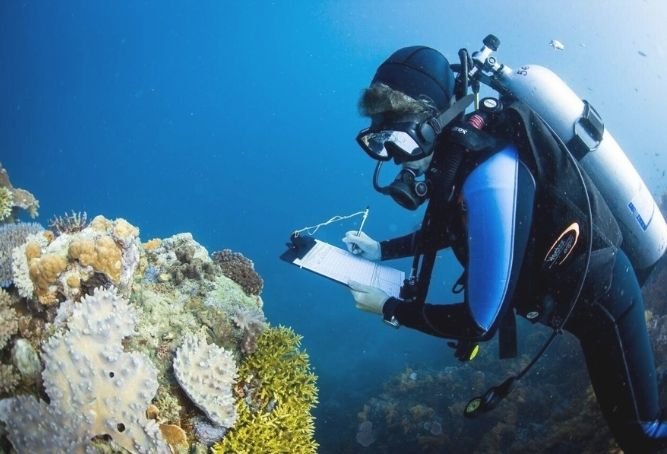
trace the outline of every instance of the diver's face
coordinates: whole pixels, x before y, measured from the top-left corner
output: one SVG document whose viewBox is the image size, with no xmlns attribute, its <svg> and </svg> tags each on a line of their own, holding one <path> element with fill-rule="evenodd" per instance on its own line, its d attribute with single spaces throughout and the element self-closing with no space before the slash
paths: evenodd
<svg viewBox="0 0 667 454">
<path fill-rule="evenodd" d="M 416 173 L 416 176 L 420 176 L 424 174 L 430 165 L 434 154 L 431 154 L 419 160 L 405 162 L 400 165 L 404 169 L 409 169 Z"/>
</svg>

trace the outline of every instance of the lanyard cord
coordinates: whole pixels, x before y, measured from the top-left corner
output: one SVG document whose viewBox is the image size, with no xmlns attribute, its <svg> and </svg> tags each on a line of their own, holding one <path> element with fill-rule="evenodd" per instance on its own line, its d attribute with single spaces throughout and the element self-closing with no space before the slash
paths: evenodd
<svg viewBox="0 0 667 454">
<path fill-rule="evenodd" d="M 313 226 L 309 226 L 293 231 L 292 234 L 294 237 L 298 237 L 300 233 L 304 232 L 311 236 L 315 234 L 320 228 L 335 222 L 352 218 L 359 215 L 363 216 L 362 218 L 360 230 L 363 226 L 368 216 L 369 212 L 369 206 L 365 210 L 356 212 L 348 215 L 336 215 L 325 221 L 321 223 L 317 224 Z"/>
</svg>

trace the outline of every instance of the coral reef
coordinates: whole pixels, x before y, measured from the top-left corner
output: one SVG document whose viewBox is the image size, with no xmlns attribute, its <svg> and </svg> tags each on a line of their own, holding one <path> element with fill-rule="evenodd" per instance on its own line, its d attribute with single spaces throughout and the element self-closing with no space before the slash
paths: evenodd
<svg viewBox="0 0 667 454">
<path fill-rule="evenodd" d="M 156 373 L 150 361 L 143 354 L 124 352 L 121 340 L 133 334 L 137 316 L 126 300 L 118 296 L 113 289 L 105 290 L 99 289 L 91 296 L 87 296 L 73 310 L 67 321 L 67 329 L 55 334 L 43 346 L 45 366 L 43 373 L 44 386 L 49 398 L 49 405 L 33 396 L 19 396 L 0 400 L 0 418 L 7 426 L 9 439 L 18 452 L 84 452 L 88 439 L 107 434 L 116 445 L 138 452 L 169 452 L 155 423 L 143 415 L 157 389 Z"/>
<path fill-rule="evenodd" d="M 227 428 L 213 424 L 204 418 L 199 417 L 193 419 L 193 423 L 194 433 L 198 440 L 205 446 L 209 447 L 222 439 L 227 431 Z"/>
<path fill-rule="evenodd" d="M 0 364 L 0 395 L 4 394 L 8 394 L 12 392 L 15 388 L 19 382 L 19 377 L 12 365 Z"/>
<path fill-rule="evenodd" d="M 86 228 L 88 224 L 87 216 L 87 212 L 75 212 L 73 211 L 69 214 L 66 213 L 62 216 L 54 216 L 49 222 L 48 228 L 56 235 L 69 234 L 79 232 Z"/>
<path fill-rule="evenodd" d="M 18 332 L 18 314 L 12 306 L 11 297 L 4 289 L 0 289 L 0 351 L 6 346 L 10 338 Z"/>
<path fill-rule="evenodd" d="M 11 285 L 0 293 L 0 452 L 83 452 L 200 452 L 232 435 L 227 428 L 245 422 L 232 441 L 239 452 L 254 452 L 255 441 L 248 441 L 249 451 L 239 445 L 251 419 L 273 422 L 261 426 L 259 440 L 275 439 L 280 446 L 289 446 L 286 427 L 295 432 L 291 436 L 299 452 L 313 452 L 311 409 L 315 400 L 314 378 L 295 334 L 285 330 L 261 340 L 268 329 L 259 294 L 248 294 L 239 284 L 227 277 L 189 233 L 141 243 L 138 229 L 121 219 L 110 220 L 98 215 L 86 226 L 82 215 L 73 214 L 52 223 L 51 229 L 24 236 L 11 250 Z M 245 374 L 246 399 L 239 394 L 241 384 L 234 382 L 238 364 L 259 351 L 265 352 L 250 363 L 272 370 Z M 266 356 L 278 354 L 281 359 L 275 364 Z"/>
<path fill-rule="evenodd" d="M 350 421 L 348 427 L 341 429 L 340 452 L 355 452 L 361 444 L 369 452 L 421 452 L 428 453 L 451 452 L 490 453 L 515 452 L 613 452 L 616 447 L 595 401 L 577 341 L 571 335 L 565 335 L 550 347 L 548 354 L 515 387 L 511 395 L 502 401 L 494 411 L 472 420 L 463 417 L 463 409 L 469 399 L 484 392 L 488 387 L 502 382 L 510 373 L 518 371 L 529 362 L 535 347 L 525 347 L 526 353 L 514 359 L 503 361 L 500 368 L 493 343 L 485 346 L 473 362 L 439 368 L 418 368 L 408 367 L 385 382 L 382 393 L 368 399 L 354 421 Z M 535 326 L 522 326 L 523 320 L 519 328 L 527 333 L 524 345 L 541 345 L 549 334 L 548 330 Z"/>
<path fill-rule="evenodd" d="M 19 210 L 26 210 L 32 219 L 38 216 L 39 203 L 37 199 L 27 190 L 16 188 L 11 184 L 7 170 L 0 165 L 0 222 L 4 222 L 16 220 Z M 9 214 L 6 216 L 7 206 L 9 204 Z"/>
<path fill-rule="evenodd" d="M 248 295 L 260 295 L 263 288 L 263 280 L 255 270 L 253 262 L 240 253 L 231 251 L 230 249 L 225 249 L 221 251 L 217 251 L 212 254 L 212 260 L 221 267 L 223 274 L 231 279 L 240 285 Z"/>
<path fill-rule="evenodd" d="M 240 346 L 242 352 L 246 354 L 253 353 L 257 347 L 257 341 L 267 325 L 263 312 L 257 307 L 242 307 L 236 306 L 231 309 L 230 313 L 230 317 L 234 323 L 242 331 L 242 338 Z"/>
<path fill-rule="evenodd" d="M 36 299 L 43 305 L 54 305 L 66 299 L 77 300 L 102 283 L 115 285 L 123 295 L 129 295 L 133 274 L 139 264 L 140 254 L 140 243 L 138 239 L 138 230 L 123 219 L 112 221 L 98 215 L 84 230 L 70 234 L 62 234 L 56 237 L 32 235 L 27 238 L 24 244 L 13 251 L 13 278 L 21 296 Z"/>
<path fill-rule="evenodd" d="M 28 236 L 44 230 L 40 224 L 36 223 L 11 223 L 0 225 L 0 287 L 7 287 L 13 283 L 12 270 L 12 253 L 13 249 L 23 244 Z"/>
<path fill-rule="evenodd" d="M 154 240 L 143 246 L 150 262 L 159 270 L 159 280 L 170 281 L 177 286 L 190 281 L 210 280 L 215 278 L 219 270 L 212 261 L 204 247 L 194 241 L 190 233 L 181 233 L 157 242 Z"/>
<path fill-rule="evenodd" d="M 21 338 L 16 340 L 11 351 L 12 362 L 18 371 L 23 381 L 27 383 L 36 382 L 40 379 L 42 368 L 41 362 L 37 352 L 30 342 L 25 339 Z"/>
<path fill-rule="evenodd" d="M 278 327 L 265 330 L 258 342 L 257 350 L 245 358 L 239 369 L 236 391 L 241 398 L 237 401 L 238 420 L 234 427 L 228 431 L 223 440 L 212 446 L 213 453 L 244 453 L 267 452 L 315 453 L 318 446 L 313 437 L 314 422 L 310 412 L 317 401 L 316 376 L 311 372 L 308 355 L 300 349 L 300 337 L 289 328 Z"/>
<path fill-rule="evenodd" d="M 203 335 L 188 335 L 176 352 L 176 356 L 173 363 L 174 373 L 178 382 L 192 401 L 204 412 L 209 419 L 218 425 L 228 428 L 233 426 L 236 418 L 232 388 L 235 382 L 237 369 L 234 357 L 230 352 L 213 344 L 208 344 Z"/>
<path fill-rule="evenodd" d="M 4 221 L 8 219 L 12 215 L 13 201 L 13 194 L 8 188 L 4 187 L 0 187 L 0 221 Z"/>
</svg>

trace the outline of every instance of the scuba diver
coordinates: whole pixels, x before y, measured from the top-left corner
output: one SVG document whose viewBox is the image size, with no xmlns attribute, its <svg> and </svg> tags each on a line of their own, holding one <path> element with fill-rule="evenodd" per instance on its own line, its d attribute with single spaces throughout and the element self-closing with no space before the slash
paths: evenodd
<svg viewBox="0 0 667 454">
<path fill-rule="evenodd" d="M 481 51 L 469 56 L 464 48 L 458 53 L 462 63 L 452 66 L 440 52 L 425 46 L 400 48 L 381 64 L 359 102 L 360 113 L 372 122 L 358 134 L 357 143 L 377 163 L 372 181 L 375 189 L 411 211 L 427 203 L 420 229 L 404 236 L 380 242 L 361 232 L 349 231 L 343 239 L 350 252 L 374 261 L 413 257 L 412 271 L 402 287 L 400 298 L 390 297 L 381 289 L 352 281 L 348 283 L 358 309 L 381 315 L 384 321 L 397 328 L 404 326 L 450 340 L 459 360 L 472 359 L 480 343 L 499 334 L 500 358 L 516 355 L 516 314 L 553 328 L 553 334 L 536 358 L 521 372 L 469 403 L 464 414 L 471 417 L 492 409 L 535 362 L 558 332 L 568 331 L 579 339 L 598 403 L 617 442 L 626 452 L 647 452 L 667 446 L 667 417 L 659 407 L 656 371 L 645 320 L 640 284 L 663 254 L 667 243 L 667 227 L 653 198 L 642 183 L 618 181 L 639 178 L 591 105 L 575 96 L 559 78 L 544 68 L 523 66 L 516 72 L 489 56 L 499 43 L 489 34 Z M 462 294 L 462 302 L 453 304 L 427 304 L 427 293 L 437 251 L 450 247 L 464 270 L 452 292 Z M 482 99 L 473 113 L 464 113 L 474 97 L 467 93 L 469 85 L 478 90 L 480 80 L 498 91 L 499 96 Z M 385 186 L 380 183 L 381 165 L 391 160 L 401 168 L 396 178 Z M 631 195 L 605 193 L 602 189 L 636 191 Z"/>
</svg>

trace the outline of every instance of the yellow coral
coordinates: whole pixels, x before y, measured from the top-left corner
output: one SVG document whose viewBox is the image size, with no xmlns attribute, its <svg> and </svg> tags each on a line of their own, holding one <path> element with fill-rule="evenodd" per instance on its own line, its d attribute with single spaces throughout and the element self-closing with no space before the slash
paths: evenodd
<svg viewBox="0 0 667 454">
<path fill-rule="evenodd" d="M 119 218 L 114 221 L 113 228 L 113 236 L 116 238 L 127 239 L 136 238 L 139 234 L 139 229 L 136 227 L 130 224 L 124 219 Z"/>
<path fill-rule="evenodd" d="M 28 262 L 34 258 L 37 258 L 41 256 L 41 245 L 35 242 L 28 242 L 25 246 L 25 252 L 26 258 Z"/>
<path fill-rule="evenodd" d="M 112 221 L 108 220 L 104 216 L 98 215 L 90 222 L 89 227 L 93 230 L 100 232 L 106 232 L 111 229 L 113 225 Z"/>
<path fill-rule="evenodd" d="M 13 194 L 8 188 L 4 187 L 0 187 L 0 221 L 3 221 L 7 219 L 11 216 L 13 204 Z"/>
<path fill-rule="evenodd" d="M 171 445 L 187 445 L 187 437 L 185 431 L 179 426 L 171 424 L 160 424 L 159 428 L 165 440 Z"/>
<path fill-rule="evenodd" d="M 53 232 L 49 230 L 45 230 L 42 232 L 42 236 L 46 239 L 48 243 L 52 242 L 55 238 L 55 236 Z"/>
<path fill-rule="evenodd" d="M 156 239 L 152 239 L 143 244 L 144 250 L 149 251 L 151 251 L 157 249 L 161 244 L 161 239 L 157 238 Z"/>
<path fill-rule="evenodd" d="M 69 274 L 68 274 L 65 281 L 68 287 L 73 288 L 79 288 L 80 286 L 80 277 L 78 273 L 71 273 Z"/>
<path fill-rule="evenodd" d="M 50 287 L 55 284 L 60 273 L 66 269 L 68 263 L 66 258 L 57 254 L 48 254 L 41 257 L 33 258 L 29 260 L 29 272 L 30 278 L 34 285 L 34 290 L 40 303 L 46 305 L 50 305 L 57 302 L 57 295 Z"/>
<path fill-rule="evenodd" d="M 287 327 L 267 328 L 258 340 L 257 350 L 246 358 L 240 366 L 238 375 L 239 381 L 237 389 L 246 389 L 247 395 L 237 401 L 238 418 L 236 424 L 212 450 L 215 454 L 230 453 L 282 452 L 299 453 L 315 453 L 318 446 L 314 438 L 314 421 L 310 412 L 317 401 L 316 377 L 311 371 L 308 355 L 300 349 L 300 337 Z"/>
<path fill-rule="evenodd" d="M 94 270 L 106 274 L 115 284 L 120 281 L 122 266 L 121 260 L 122 252 L 110 236 L 103 236 L 94 240 L 88 239 L 78 239 L 71 242 L 69 246 L 69 256 L 86 266 L 91 266 Z"/>
</svg>

